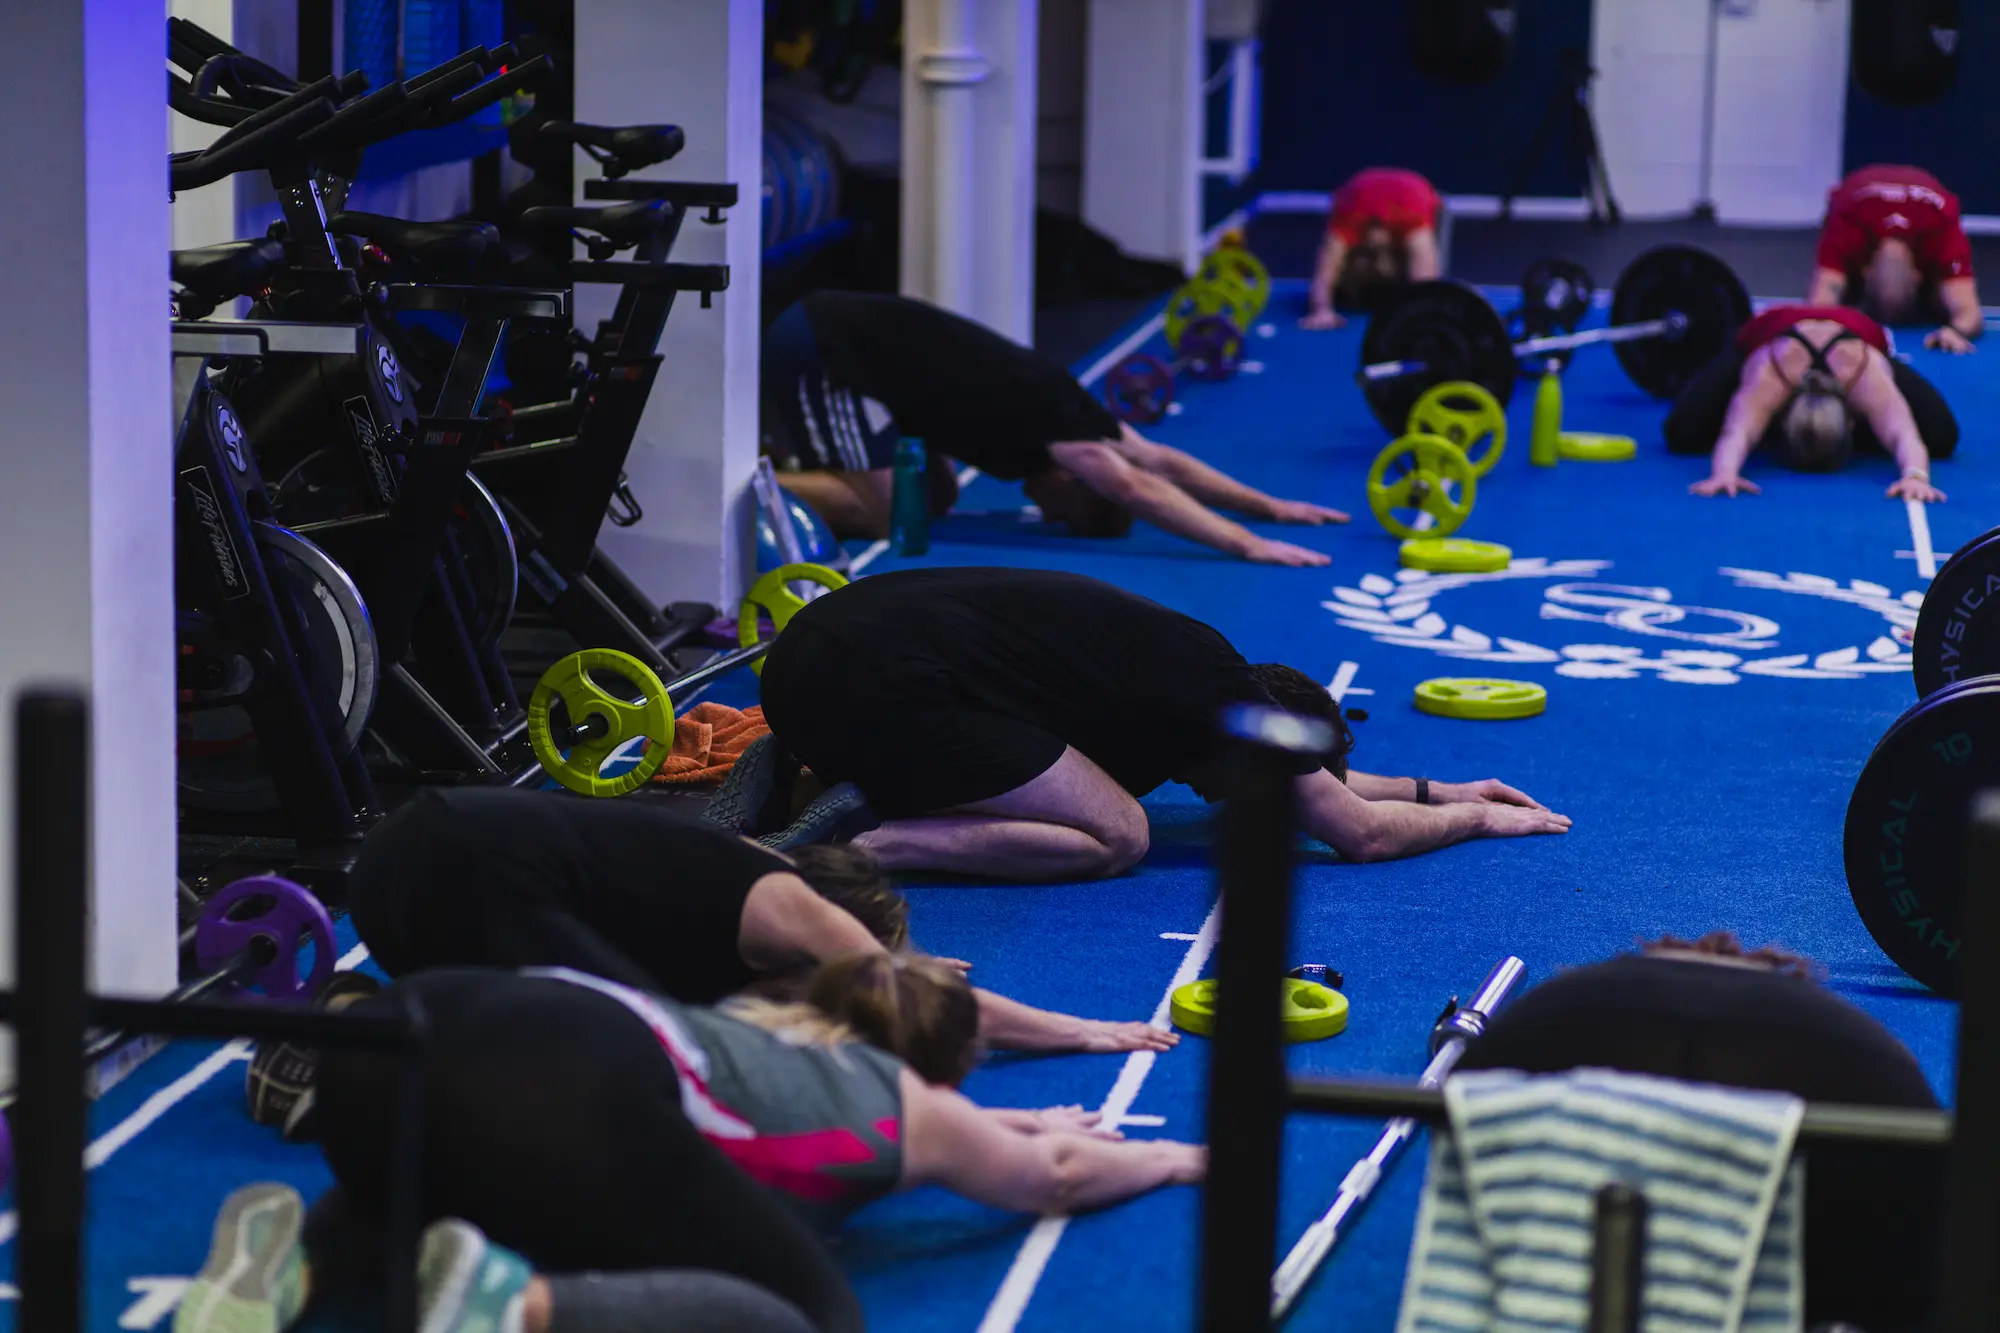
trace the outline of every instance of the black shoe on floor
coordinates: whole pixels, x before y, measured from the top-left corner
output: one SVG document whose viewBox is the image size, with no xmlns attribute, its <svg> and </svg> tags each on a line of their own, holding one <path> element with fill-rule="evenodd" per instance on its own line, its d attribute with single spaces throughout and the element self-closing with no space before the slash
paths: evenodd
<svg viewBox="0 0 2000 1333">
<path fill-rule="evenodd" d="M 752 837 L 782 827 L 788 818 L 792 785 L 802 766 L 777 743 L 775 736 L 767 734 L 756 739 L 743 751 L 701 815 L 705 820 L 738 834 Z"/>
<path fill-rule="evenodd" d="M 828 789 L 810 803 L 788 827 L 756 839 L 764 846 L 780 852 L 805 845 L 843 843 L 862 833 L 880 826 L 882 822 L 854 783 L 842 782 Z"/>
</svg>

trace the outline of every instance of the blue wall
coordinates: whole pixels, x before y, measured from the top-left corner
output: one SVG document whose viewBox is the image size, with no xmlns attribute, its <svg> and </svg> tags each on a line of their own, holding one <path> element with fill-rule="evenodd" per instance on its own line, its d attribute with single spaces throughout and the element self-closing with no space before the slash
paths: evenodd
<svg viewBox="0 0 2000 1333">
<path fill-rule="evenodd" d="M 1266 190 L 1331 190 L 1355 170 L 1372 165 L 1397 165 L 1422 171 L 1444 193 L 1497 194 L 1503 191 L 1555 92 L 1562 50 L 1589 47 L 1591 0 L 1522 0 L 1515 49 L 1509 67 L 1491 85 L 1451 87 L 1420 77 L 1409 64 L 1403 0 L 1271 0 L 1263 40 L 1264 85 L 1262 159 L 1257 183 Z M 1564 133 L 1539 166 L 1525 193 L 1538 196 L 1579 196 L 1582 176 L 1572 169 Z"/>
<path fill-rule="evenodd" d="M 1873 163 L 1908 163 L 1928 169 L 1959 195 L 1966 213 L 2000 214 L 2000 110 L 2000 84 L 1991 76 L 2000 69 L 2000 5 L 1990 0 L 1970 0 L 1963 4 L 1959 68 L 1955 84 L 1946 96 L 1923 107 L 1907 108 L 1888 106 L 1850 85 L 1846 111 L 1845 160 L 1849 169 Z"/>
</svg>

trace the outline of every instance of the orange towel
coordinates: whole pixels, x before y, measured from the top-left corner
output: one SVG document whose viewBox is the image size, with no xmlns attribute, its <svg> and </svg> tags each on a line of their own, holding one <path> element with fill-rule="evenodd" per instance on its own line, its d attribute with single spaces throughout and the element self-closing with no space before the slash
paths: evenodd
<svg viewBox="0 0 2000 1333">
<path fill-rule="evenodd" d="M 656 783 L 691 786 L 721 783 L 750 742 L 769 732 L 760 706 L 740 710 L 716 702 L 701 702 L 676 719 L 672 749 L 666 764 L 652 779 Z"/>
</svg>

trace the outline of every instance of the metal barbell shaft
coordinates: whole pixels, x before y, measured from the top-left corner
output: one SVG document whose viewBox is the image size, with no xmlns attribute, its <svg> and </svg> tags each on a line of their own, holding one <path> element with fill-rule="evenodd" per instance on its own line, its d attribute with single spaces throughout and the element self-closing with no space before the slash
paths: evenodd
<svg viewBox="0 0 2000 1333">
<path fill-rule="evenodd" d="M 1660 337 L 1680 337 L 1690 325 L 1687 316 L 1680 311 L 1671 311 L 1666 315 L 1657 319 L 1631 324 L 1592 329 L 1531 339 L 1512 345 L 1511 352 L 1518 358 L 1549 352 L 1558 352 L 1601 343 L 1614 343 Z M 1362 367 L 1358 375 L 1362 380 L 1371 382 L 1425 373 L 1430 367 L 1422 361 L 1403 360 L 1377 363 Z"/>
<path fill-rule="evenodd" d="M 1274 1323 L 1285 1318 L 1340 1239 L 1345 1222 L 1368 1202 L 1378 1184 L 1419 1128 L 1415 1118 L 1403 1117 L 1391 1120 L 1367 1155 L 1349 1169 L 1329 1210 L 1302 1235 L 1273 1276 L 1271 1317 Z M 1499 1010 L 1525 973 L 1525 963 L 1511 955 L 1494 967 L 1470 1003 L 1452 1012 L 1441 1024 L 1439 1032 L 1447 1034 L 1416 1084 L 1419 1089 L 1438 1089 L 1454 1069 L 1472 1036 L 1483 1030 L 1485 1021 Z"/>
<path fill-rule="evenodd" d="M 1632 324 L 1582 330 L 1566 334 L 1550 335 L 1514 344 L 1512 350 L 1518 358 L 1543 352 L 1569 350 L 1599 343 L 1614 343 L 1658 337 L 1677 337 L 1685 332 L 1690 321 L 1680 311 L 1672 311 L 1658 319 Z"/>
</svg>

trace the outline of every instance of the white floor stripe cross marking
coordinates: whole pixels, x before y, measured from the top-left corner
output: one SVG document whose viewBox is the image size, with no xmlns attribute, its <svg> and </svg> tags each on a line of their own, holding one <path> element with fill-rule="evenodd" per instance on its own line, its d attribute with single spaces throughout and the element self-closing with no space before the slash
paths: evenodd
<svg viewBox="0 0 2000 1333">
<path fill-rule="evenodd" d="M 1919 575 L 1926 579 L 1934 578 L 1937 572 L 1937 563 L 1928 522 L 1927 506 L 1924 502 L 1905 498 L 1906 511 L 1912 538 L 1912 550 L 1909 554 L 1916 560 Z"/>
</svg>

